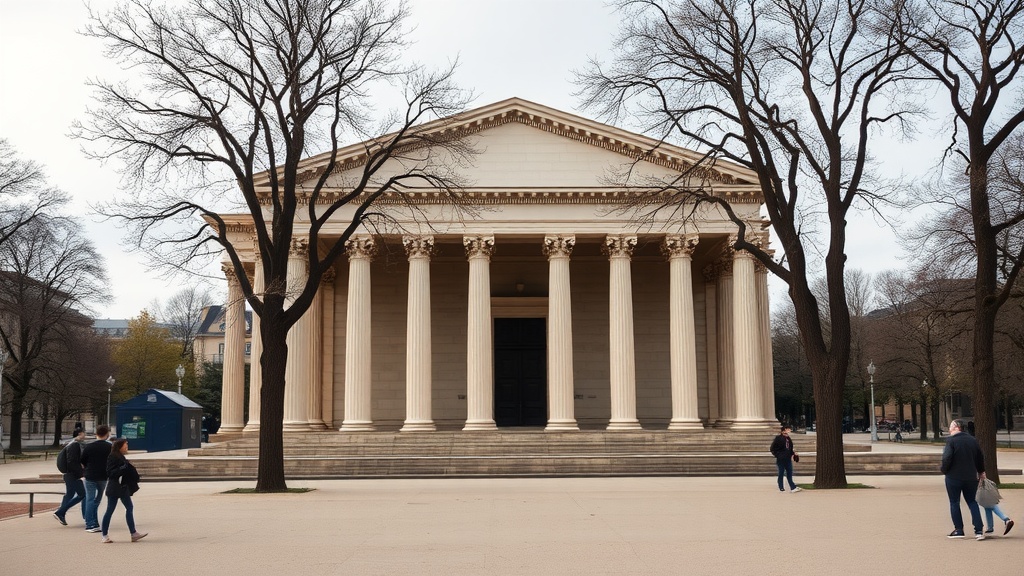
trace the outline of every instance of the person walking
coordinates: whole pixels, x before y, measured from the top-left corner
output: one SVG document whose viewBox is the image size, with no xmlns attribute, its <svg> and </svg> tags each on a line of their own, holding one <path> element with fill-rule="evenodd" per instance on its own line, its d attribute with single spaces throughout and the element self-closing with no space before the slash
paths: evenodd
<svg viewBox="0 0 1024 576">
<path fill-rule="evenodd" d="M 63 525 L 67 527 L 66 515 L 67 511 L 84 500 L 86 493 L 83 481 L 83 467 L 81 463 L 81 457 L 83 445 L 86 436 L 84 429 L 76 428 L 74 432 L 74 437 L 64 449 L 67 463 L 67 471 L 62 476 L 66 491 L 60 507 L 53 514 L 54 518 Z M 82 509 L 83 520 L 86 518 L 84 503 Z"/>
<path fill-rule="evenodd" d="M 949 434 L 943 452 L 941 462 L 941 470 L 945 477 L 945 483 L 950 506 L 950 512 L 954 528 L 947 538 L 964 538 L 964 524 L 960 503 L 961 495 L 967 504 L 970 511 L 976 540 L 985 540 L 980 510 L 976 498 L 979 480 L 985 478 L 984 456 L 975 438 L 964 432 L 964 424 L 962 420 L 956 419 L 949 424 Z"/>
<path fill-rule="evenodd" d="M 105 492 L 108 499 L 106 511 L 102 520 L 102 530 L 101 543 L 108 543 L 114 542 L 109 536 L 109 528 L 112 516 L 119 500 L 123 505 L 125 510 L 126 523 L 131 535 L 131 541 L 136 542 L 146 537 L 148 533 L 139 533 L 136 529 L 134 520 L 132 495 L 138 491 L 140 478 L 138 472 L 125 456 L 128 450 L 128 441 L 122 438 L 114 441 L 106 463 L 107 482 Z"/>
<path fill-rule="evenodd" d="M 985 533 L 990 534 L 994 532 L 994 516 L 999 517 L 1004 523 L 1004 529 L 1003 536 L 1007 535 L 1014 525 L 1014 521 L 1004 514 L 998 505 L 999 504 L 989 507 L 984 507 L 986 518 L 986 528 Z"/>
<path fill-rule="evenodd" d="M 86 531 L 91 533 L 100 532 L 100 526 L 98 518 L 98 510 L 107 481 L 106 466 L 107 458 L 110 453 L 109 426 L 101 425 L 96 428 L 96 440 L 84 446 L 81 457 L 81 463 L 84 469 L 85 487 L 85 517 Z"/>
<path fill-rule="evenodd" d="M 795 451 L 790 437 L 791 427 L 783 423 L 780 434 L 773 441 L 769 450 L 775 458 L 778 470 L 778 487 L 781 492 L 785 492 L 783 481 L 783 477 L 787 478 L 791 493 L 802 491 L 793 481 L 793 461 L 799 461 L 799 456 Z"/>
</svg>

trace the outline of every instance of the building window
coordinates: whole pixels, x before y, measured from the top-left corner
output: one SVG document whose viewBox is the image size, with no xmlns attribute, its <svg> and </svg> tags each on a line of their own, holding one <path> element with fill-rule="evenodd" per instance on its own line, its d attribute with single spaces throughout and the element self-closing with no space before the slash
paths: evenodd
<svg viewBox="0 0 1024 576">
<path fill-rule="evenodd" d="M 247 342 L 246 344 L 245 342 L 245 348 L 244 352 L 245 356 L 250 356 L 251 354 L 251 342 Z"/>
<path fill-rule="evenodd" d="M 218 346 L 218 354 L 222 356 L 223 356 L 225 348 L 225 344 L 224 343 L 220 343 Z"/>
</svg>

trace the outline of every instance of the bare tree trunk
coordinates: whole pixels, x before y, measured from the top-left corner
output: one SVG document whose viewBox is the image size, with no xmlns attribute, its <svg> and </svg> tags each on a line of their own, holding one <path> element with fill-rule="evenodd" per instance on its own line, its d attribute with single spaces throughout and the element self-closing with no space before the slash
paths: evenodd
<svg viewBox="0 0 1024 576">
<path fill-rule="evenodd" d="M 259 436 L 259 457 L 256 492 L 282 492 L 287 490 L 284 468 L 283 437 L 280 425 L 283 421 L 285 386 L 285 374 L 289 351 L 286 343 L 287 329 L 280 329 L 281 322 L 269 321 L 261 333 L 263 344 L 263 352 L 259 361 L 262 372 L 261 402 L 260 411 L 261 424 Z M 274 312 L 267 310 L 276 304 L 276 309 L 281 310 L 282 297 L 268 295 L 264 314 Z"/>
<path fill-rule="evenodd" d="M 9 444 L 6 452 L 12 454 L 22 454 L 22 418 L 24 411 L 24 402 L 23 395 L 15 391 L 11 400 L 10 409 L 10 415 Z"/>
</svg>

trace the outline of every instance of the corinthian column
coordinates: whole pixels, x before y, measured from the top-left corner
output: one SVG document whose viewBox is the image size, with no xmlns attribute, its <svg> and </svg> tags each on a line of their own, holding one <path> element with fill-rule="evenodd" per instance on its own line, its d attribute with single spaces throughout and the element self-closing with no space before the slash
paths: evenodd
<svg viewBox="0 0 1024 576">
<path fill-rule="evenodd" d="M 694 233 L 683 236 L 670 236 L 665 239 L 662 248 L 670 262 L 670 340 L 672 415 L 669 426 L 669 430 L 699 429 L 703 427 L 698 415 L 698 392 L 697 387 L 695 323 L 692 285 L 692 256 L 700 237 Z"/>
<path fill-rule="evenodd" d="M 341 431 L 368 431 L 374 429 L 371 412 L 371 368 L 372 364 L 371 345 L 371 286 L 370 265 L 375 252 L 375 243 L 371 237 L 355 237 L 345 242 L 349 261 L 349 269 L 346 332 L 344 418 Z"/>
<path fill-rule="evenodd" d="M 609 258 L 610 266 L 609 302 L 610 378 L 611 415 L 608 430 L 618 430 L 641 429 L 636 414 L 636 389 L 632 299 L 631 282 L 631 256 L 637 241 L 635 236 L 608 236 L 602 246 Z"/>
<path fill-rule="evenodd" d="M 251 330 L 250 370 L 249 417 L 243 432 L 258 432 L 260 428 L 260 421 L 262 374 L 261 359 L 262 353 L 261 324 L 258 316 L 254 311 L 252 315 Z M 262 298 L 265 287 L 265 277 L 261 259 L 257 248 L 254 270 L 253 291 L 258 298 Z"/>
<path fill-rule="evenodd" d="M 225 314 L 225 349 L 223 361 L 221 424 L 220 433 L 240 432 L 244 426 L 243 408 L 244 400 L 244 352 L 245 334 L 244 301 L 240 284 L 236 276 L 234 267 L 228 263 L 221 267 L 228 281 L 228 297 Z"/>
<path fill-rule="evenodd" d="M 317 290 L 311 303 L 305 314 L 309 317 L 307 326 L 308 334 L 308 347 L 306 351 L 309 365 L 309 383 L 307 412 L 308 416 L 308 425 L 311 430 L 326 430 L 326 425 L 322 416 L 322 401 L 323 331 L 322 327 L 323 293 L 322 285 L 318 284 Z"/>
<path fill-rule="evenodd" d="M 544 254 L 549 258 L 548 364 L 549 416 L 546 431 L 579 430 L 574 416 L 573 353 L 571 315 L 571 301 L 569 259 L 575 243 L 575 236 L 547 236 L 544 240 Z"/>
<path fill-rule="evenodd" d="M 767 278 L 768 274 L 767 268 L 758 262 L 755 266 L 759 332 L 761 359 L 761 378 L 763 386 L 763 396 L 764 406 L 762 416 L 767 423 L 773 425 L 778 423 L 775 410 L 772 342 L 770 331 L 770 315 Z"/>
<path fill-rule="evenodd" d="M 733 261 L 733 312 L 734 334 L 735 391 L 736 416 L 733 428 L 764 427 L 762 412 L 764 407 L 762 386 L 760 377 L 762 369 L 759 339 L 760 334 L 754 276 L 754 258 L 749 252 L 736 250 Z"/>
<path fill-rule="evenodd" d="M 310 368 L 308 360 L 309 338 L 309 313 L 302 315 L 289 331 L 286 338 L 288 353 L 285 378 L 286 382 L 284 405 L 284 414 L 283 431 L 308 431 L 308 412 L 310 377 Z M 290 248 L 287 270 L 287 282 L 286 303 L 290 306 L 301 292 L 307 280 L 307 262 L 308 240 L 301 238 L 293 238 Z"/>
<path fill-rule="evenodd" d="M 730 426 L 736 414 L 735 401 L 735 379 L 733 337 L 733 276 L 731 256 L 726 255 L 714 264 L 716 280 L 716 311 L 717 343 L 718 356 L 717 361 L 719 384 L 719 416 L 715 423 L 716 427 Z"/>
<path fill-rule="evenodd" d="M 431 330 L 430 267 L 430 259 L 434 244 L 433 236 L 405 236 L 403 241 L 409 260 L 408 308 L 407 317 L 406 402 L 406 419 L 400 431 L 434 431 L 435 426 L 432 420 L 431 378 L 432 362 Z"/>
<path fill-rule="evenodd" d="M 494 237 L 465 237 L 463 241 L 469 263 L 468 322 L 467 331 L 467 420 L 463 430 L 492 430 L 496 428 L 493 416 L 493 372 L 489 264 L 494 246 Z"/>
</svg>

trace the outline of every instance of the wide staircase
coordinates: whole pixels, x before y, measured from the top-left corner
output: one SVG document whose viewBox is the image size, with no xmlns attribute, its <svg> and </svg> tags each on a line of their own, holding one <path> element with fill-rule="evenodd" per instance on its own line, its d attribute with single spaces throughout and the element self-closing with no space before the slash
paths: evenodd
<svg viewBox="0 0 1024 576">
<path fill-rule="evenodd" d="M 284 435 L 285 469 L 288 479 L 479 477 L 543 477 L 776 475 L 774 459 L 767 450 L 775 433 L 710 430 L 685 432 L 649 431 L 618 431 L 546 432 L 539 430 L 411 433 L 389 432 L 355 433 L 322 432 Z M 256 438 L 244 438 L 189 451 L 188 459 L 135 459 L 139 472 L 148 480 L 192 480 L 255 479 L 259 444 Z M 935 454 L 872 454 L 869 446 L 846 446 L 846 466 L 848 474 L 937 474 L 938 462 Z M 806 472 L 815 469 L 814 436 L 794 435 L 795 448 L 802 456 L 798 467 Z"/>
</svg>

